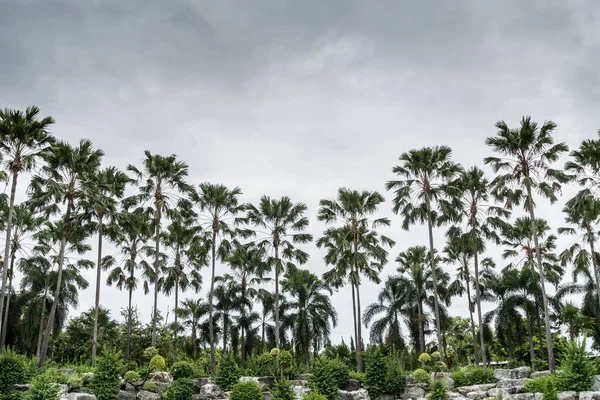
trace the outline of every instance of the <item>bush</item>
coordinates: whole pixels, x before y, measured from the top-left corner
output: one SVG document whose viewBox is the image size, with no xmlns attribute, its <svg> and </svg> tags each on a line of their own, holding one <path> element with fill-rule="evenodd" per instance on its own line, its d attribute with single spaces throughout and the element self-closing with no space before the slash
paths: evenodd
<svg viewBox="0 0 600 400">
<path fill-rule="evenodd" d="M 558 400 L 558 397 L 556 389 L 552 381 L 548 381 L 546 385 L 546 387 L 543 393 L 542 400 Z"/>
<path fill-rule="evenodd" d="M 384 358 L 378 348 L 368 357 L 367 361 L 365 381 L 365 388 L 368 392 L 371 399 L 376 399 L 385 392 L 386 378 L 386 366 Z"/>
<path fill-rule="evenodd" d="M 192 364 L 188 362 L 184 361 L 180 361 L 175 363 L 171 368 L 171 374 L 174 380 L 181 378 L 192 378 L 194 375 L 194 369 Z"/>
<path fill-rule="evenodd" d="M 124 378 L 123 378 L 126 383 L 134 383 L 139 382 L 142 380 L 139 374 L 135 371 L 128 371 L 127 373 L 126 371 Z"/>
<path fill-rule="evenodd" d="M 83 379 L 81 375 L 77 373 L 72 375 L 68 378 L 67 384 L 70 390 L 75 390 L 80 389 L 83 385 Z"/>
<path fill-rule="evenodd" d="M 549 369 L 549 365 L 547 361 L 543 359 L 539 358 L 536 358 L 533 363 L 533 369 L 536 371 L 544 371 Z"/>
<path fill-rule="evenodd" d="M 275 389 L 273 395 L 274 400 L 295 400 L 295 394 L 291 382 L 284 380 L 278 380 L 275 385 Z"/>
<path fill-rule="evenodd" d="M 169 385 L 168 389 L 164 396 L 164 400 L 191 400 L 194 393 L 194 389 L 192 384 L 190 380 L 186 378 L 179 378 L 174 381 L 171 385 Z"/>
<path fill-rule="evenodd" d="M 158 387 L 155 382 L 150 380 L 144 383 L 143 390 L 155 393 L 160 393 Z"/>
<path fill-rule="evenodd" d="M 468 386 L 481 384 L 494 383 L 495 381 L 493 374 L 493 369 L 484 367 L 471 366 L 473 367 L 469 367 L 463 368 L 452 373 L 451 376 L 455 383 L 455 386 L 459 387 L 462 386 Z"/>
<path fill-rule="evenodd" d="M 304 396 L 303 400 L 327 400 L 327 397 L 319 393 L 318 390 L 314 389 L 315 390 L 311 390 L 310 393 Z"/>
<path fill-rule="evenodd" d="M 251 375 L 260 377 L 267 376 L 274 376 L 275 374 L 276 359 L 270 353 L 266 352 L 260 355 L 252 357 L 248 360 L 247 369 Z"/>
<path fill-rule="evenodd" d="M 548 376 L 540 377 L 532 379 L 527 381 L 524 386 L 524 390 L 529 393 L 543 393 L 546 389 L 550 382 L 554 388 L 558 389 L 562 389 L 562 384 L 560 381 L 560 375 Z"/>
<path fill-rule="evenodd" d="M 350 379 L 354 379 L 364 384 L 364 383 L 366 379 L 365 373 L 361 373 L 351 370 L 349 372 L 349 377 Z"/>
<path fill-rule="evenodd" d="M 91 393 L 95 394 L 98 400 L 115 400 L 120 390 L 120 379 L 119 372 L 122 366 L 122 361 L 120 353 L 107 353 L 103 356 L 98 358 L 96 370 L 91 387 Z"/>
<path fill-rule="evenodd" d="M 428 384 L 430 383 L 430 375 L 424 370 L 419 368 L 415 370 L 412 374 L 413 378 L 414 378 L 415 382 L 419 383 Z"/>
<path fill-rule="evenodd" d="M 241 376 L 241 372 L 238 366 L 236 361 L 231 353 L 225 355 L 223 354 L 220 362 L 216 377 L 215 382 L 223 391 L 231 391 L 233 387 L 239 380 Z"/>
<path fill-rule="evenodd" d="M 585 346 L 585 341 L 580 345 L 573 342 L 567 343 L 565 358 L 561 366 L 565 372 L 557 376 L 560 382 L 559 388 L 563 391 L 575 391 L 577 392 L 590 390 L 594 377 L 594 369 L 593 364 L 586 355 Z"/>
<path fill-rule="evenodd" d="M 387 357 L 386 364 L 386 375 L 384 389 L 384 393 L 396 396 L 396 395 L 400 395 L 406 386 L 406 378 L 402 371 L 401 365 L 395 353 Z"/>
<path fill-rule="evenodd" d="M 13 386 L 16 384 L 20 384 L 25 383 L 27 376 L 27 365 L 25 357 L 22 356 L 15 353 L 11 350 L 7 348 L 0 356 L 0 399 L 2 399 L 13 391 Z"/>
<path fill-rule="evenodd" d="M 143 355 L 146 359 L 150 360 L 154 357 L 158 355 L 159 355 L 158 350 L 154 347 L 149 347 L 144 350 Z"/>
<path fill-rule="evenodd" d="M 331 359 L 324 357 L 315 358 L 311 371 L 312 374 L 311 381 L 312 388 L 320 393 L 329 399 L 337 398 L 338 389 L 343 388 L 347 385 L 349 377 L 348 367 L 342 362 L 336 359 Z"/>
<path fill-rule="evenodd" d="M 230 395 L 230 400 L 262 400 L 263 396 L 261 391 L 259 387 L 256 382 L 252 381 L 248 381 L 244 382 L 239 382 L 234 385 L 232 391 Z"/>
<path fill-rule="evenodd" d="M 166 364 L 165 360 L 162 356 L 158 355 L 155 355 L 150 361 L 149 365 L 149 369 L 153 372 L 160 371 L 166 371 Z"/>
<path fill-rule="evenodd" d="M 289 379 L 294 378 L 297 374 L 295 373 L 295 369 L 294 360 L 292 355 L 289 351 L 285 350 L 281 350 L 277 356 L 277 360 L 279 363 L 279 368 L 283 376 Z"/>
<path fill-rule="evenodd" d="M 58 400 L 59 396 L 60 386 L 53 379 L 52 374 L 47 373 L 43 373 L 33 378 L 31 384 L 29 392 L 29 400 Z"/>
<path fill-rule="evenodd" d="M 431 387 L 431 391 L 428 397 L 429 400 L 448 400 L 447 389 L 445 383 L 440 380 L 435 380 L 432 385 Z"/>
<path fill-rule="evenodd" d="M 428 363 L 432 361 L 432 357 L 427 353 L 423 353 L 418 357 L 418 361 L 424 363 Z"/>
</svg>

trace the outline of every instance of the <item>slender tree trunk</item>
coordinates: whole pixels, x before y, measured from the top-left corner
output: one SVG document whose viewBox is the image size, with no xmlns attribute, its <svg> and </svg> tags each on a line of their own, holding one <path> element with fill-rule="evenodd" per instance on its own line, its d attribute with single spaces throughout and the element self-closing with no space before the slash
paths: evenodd
<svg viewBox="0 0 600 400">
<path fill-rule="evenodd" d="M 43 334 L 44 330 L 44 321 L 46 305 L 46 294 L 44 294 L 44 298 L 42 302 L 41 314 L 40 319 L 38 338 L 36 351 L 36 355 L 39 358 L 41 350 Z"/>
<path fill-rule="evenodd" d="M 484 341 L 484 330 L 482 314 L 481 303 L 480 285 L 479 274 L 479 269 L 478 254 L 477 249 L 474 253 L 474 267 L 475 273 L 476 293 L 476 297 L 478 317 L 479 333 L 480 339 L 481 357 L 483 365 L 487 365 L 486 360 L 486 353 Z"/>
<path fill-rule="evenodd" d="M 209 330 L 210 352 L 210 357 L 211 369 L 212 373 L 216 373 L 215 347 L 214 332 L 213 309 L 214 287 L 215 276 L 216 260 L 216 253 L 217 223 L 216 219 L 213 223 L 212 237 L 211 252 L 212 264 L 211 281 L 209 297 Z"/>
<path fill-rule="evenodd" d="M 242 287 L 242 294 L 241 298 L 242 302 L 242 306 L 241 310 L 243 319 L 241 329 L 241 366 L 243 370 L 245 368 L 246 356 L 245 330 L 245 323 L 246 323 L 245 319 L 247 315 L 246 312 L 246 276 L 244 275 Z"/>
<path fill-rule="evenodd" d="M 358 341 L 356 346 L 357 352 L 360 356 L 359 360 L 360 362 L 359 367 L 357 366 L 358 373 L 363 371 L 362 354 L 362 346 L 361 323 L 361 310 L 360 295 L 359 286 L 357 283 L 356 288 L 357 313 L 357 325 Z"/>
<path fill-rule="evenodd" d="M 533 204 L 531 188 L 530 185 L 527 185 L 527 199 L 531 222 L 532 232 L 535 246 L 535 250 L 541 284 L 543 301 L 546 336 L 549 369 L 553 375 L 555 372 L 555 364 L 551 331 L 548 304 L 548 300 L 545 285 L 545 277 L 540 249 L 536 222 Z"/>
<path fill-rule="evenodd" d="M 152 328 L 152 347 L 156 347 L 157 337 L 157 327 L 156 327 L 158 311 L 157 309 L 158 295 L 159 267 L 160 235 L 160 219 L 158 207 L 158 204 L 155 204 L 155 211 L 157 214 L 155 232 L 155 250 L 154 271 L 155 275 L 154 280 L 154 303 L 153 307 Z"/>
<path fill-rule="evenodd" d="M 0 352 L 4 348 L 6 341 L 6 335 L 8 328 L 8 319 L 10 307 L 11 294 L 10 289 L 11 289 L 14 276 L 14 265 L 16 257 L 16 246 L 13 246 L 11 253 L 11 258 L 9 270 L 10 277 L 9 278 L 7 290 L 7 297 L 5 306 L 5 310 L 3 318 L 3 324 L 4 328 L 1 333 L 0 344 Z"/>
<path fill-rule="evenodd" d="M 477 366 L 479 363 L 479 355 L 477 342 L 478 342 L 476 333 L 474 320 L 472 308 L 472 301 L 470 289 L 470 275 L 468 269 L 465 265 L 465 272 L 466 288 L 468 299 L 471 327 L 473 339 L 474 353 L 474 359 Z"/>
<path fill-rule="evenodd" d="M 512 360 L 514 359 L 513 353 L 512 342 L 512 333 L 509 328 L 508 330 L 507 328 L 507 350 L 508 348 L 509 359 Z"/>
<path fill-rule="evenodd" d="M 264 353 L 265 351 L 265 330 L 266 320 L 266 316 L 263 311 L 262 330 L 262 335 L 261 348 L 261 352 Z"/>
<path fill-rule="evenodd" d="M 595 254 L 593 234 L 588 224 L 587 229 L 591 253 L 592 265 L 593 265 L 595 282 L 596 286 L 596 291 L 598 299 L 599 305 L 600 303 L 600 281 L 598 273 L 598 269 L 597 262 Z"/>
<path fill-rule="evenodd" d="M 71 212 L 73 207 L 72 200 L 68 199 L 67 208 L 64 220 L 64 225 L 61 240 L 59 254 L 56 289 L 55 287 L 54 299 L 48 319 L 40 353 L 38 367 L 43 368 L 46 359 L 46 355 L 50 338 L 51 331 L 54 324 L 54 320 L 59 301 L 62 278 L 65 250 L 70 221 Z"/>
<path fill-rule="evenodd" d="M 12 228 L 12 223 L 17 184 L 18 173 L 18 169 L 12 169 L 12 177 L 11 192 L 10 196 L 6 227 L 6 233 L 4 255 L 2 266 L 2 274 L 0 294 L 0 317 L 4 309 L 4 296 L 6 292 L 7 277 L 9 260 Z M 0 334 L 6 328 L 3 324 L 0 318 Z M 0 346 L 0 352 L 2 349 Z"/>
<path fill-rule="evenodd" d="M 279 304 L 279 244 L 279 238 L 275 238 L 275 258 L 276 262 L 275 269 L 275 347 L 279 349 L 280 329 L 280 318 L 279 311 L 280 313 Z"/>
<path fill-rule="evenodd" d="M 351 279 L 352 295 L 352 306 L 353 310 L 354 326 L 354 334 L 355 342 L 358 342 L 358 326 L 359 322 L 357 320 L 356 305 L 355 286 L 353 281 Z M 357 367 L 357 369 L 360 361 L 360 356 L 356 348 L 355 349 L 355 355 Z M 352 272 L 351 275 L 352 277 Z"/>
<path fill-rule="evenodd" d="M 428 224 L 429 241 L 430 249 L 430 255 L 432 274 L 434 297 L 434 308 L 436 323 L 436 331 L 437 335 L 438 349 L 441 355 L 441 359 L 444 361 L 445 357 L 441 333 L 441 325 L 438 300 L 437 275 L 436 271 L 435 258 L 435 251 L 433 237 L 432 217 L 430 201 L 428 197 L 427 200 Z"/>
<path fill-rule="evenodd" d="M 528 323 L 528 337 L 529 343 L 530 357 L 532 369 L 534 367 L 535 357 L 535 352 L 533 340 L 532 321 L 532 319 L 528 312 L 526 316 L 527 317 Z"/>
<path fill-rule="evenodd" d="M 223 353 L 226 353 L 227 334 L 227 322 L 228 316 L 225 312 L 223 315 L 223 336 L 222 334 L 223 342 Z"/>
<path fill-rule="evenodd" d="M 196 333 L 196 329 L 195 324 L 192 328 L 192 337 L 191 335 L 192 343 L 192 347 L 194 363 L 194 366 L 196 366 L 197 360 L 197 346 Z"/>
<path fill-rule="evenodd" d="M 175 330 L 179 329 L 178 328 L 178 317 L 177 313 L 178 305 L 179 283 L 179 275 L 177 275 L 175 285 L 175 298 L 174 319 L 174 324 Z M 174 364 L 177 360 L 177 344 L 176 346 L 177 341 L 175 340 L 173 355 L 173 362 Z M 174 339 L 177 339 L 177 332 L 176 330 L 174 333 Z"/>
<path fill-rule="evenodd" d="M 355 276 L 350 279 L 356 278 L 356 282 L 353 282 L 355 287 L 356 293 L 356 350 L 357 372 L 363 372 L 362 347 L 362 329 L 360 300 L 359 287 L 360 284 L 359 279 L 359 272 L 356 263 L 358 248 L 359 236 L 358 229 L 356 222 L 352 222 L 353 240 L 354 260 L 353 271 Z"/>
<path fill-rule="evenodd" d="M 242 325 L 241 330 L 241 368 L 244 369 L 245 369 L 246 354 L 245 339 L 245 329 Z"/>
<path fill-rule="evenodd" d="M 418 315 L 419 337 L 419 345 L 421 354 L 425 352 L 425 343 L 424 322 L 424 318 L 422 308 L 423 308 L 421 300 L 419 299 L 417 303 Z M 421 362 L 421 366 L 424 366 L 424 362 Z"/>
<path fill-rule="evenodd" d="M 135 261 L 137 250 L 134 250 L 134 253 L 131 258 L 130 281 L 128 287 L 128 312 L 127 327 L 126 350 L 126 361 L 129 362 L 130 358 L 130 352 L 132 320 L 132 305 L 133 283 L 134 277 Z"/>
<path fill-rule="evenodd" d="M 101 273 L 102 253 L 102 246 L 103 224 L 103 217 L 100 212 L 98 222 L 98 256 L 97 261 L 96 284 L 95 304 L 94 315 L 93 335 L 92 348 L 92 366 L 96 366 L 96 360 L 98 340 L 97 341 L 98 333 L 98 320 L 100 300 Z"/>
</svg>

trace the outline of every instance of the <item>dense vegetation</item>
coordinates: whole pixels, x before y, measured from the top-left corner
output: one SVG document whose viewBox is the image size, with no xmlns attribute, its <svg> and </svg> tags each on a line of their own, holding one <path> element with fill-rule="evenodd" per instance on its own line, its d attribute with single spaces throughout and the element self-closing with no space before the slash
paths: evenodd
<svg viewBox="0 0 600 400">
<path fill-rule="evenodd" d="M 174 155 L 165 156 L 145 151 L 141 163 L 130 164 L 125 171 L 103 164 L 104 153 L 86 139 L 74 144 L 59 140 L 50 133 L 54 120 L 33 107 L 23 110 L 0 111 L 0 150 L 4 179 L 11 191 L 0 198 L 0 227 L 6 235 L 1 266 L 0 347 L 38 360 L 39 367 L 71 364 L 96 366 L 103 371 L 93 390 L 110 398 L 118 372 L 130 381 L 140 380 L 150 371 L 170 370 L 180 382 L 167 396 L 175 399 L 188 392 L 186 378 L 210 373 L 227 389 L 235 388 L 242 373 L 283 377 L 277 392 L 281 398 L 290 395 L 284 381 L 304 372 L 313 372 L 313 387 L 329 399 L 350 377 L 361 380 L 373 395 L 397 391 L 407 383 L 403 371 L 414 371 L 413 378 L 428 384 L 430 372 L 453 368 L 455 379 L 466 384 L 490 380 L 491 370 L 455 368 L 493 360 L 510 360 L 510 366 L 530 365 L 537 371 L 563 365 L 569 386 L 558 380 L 540 382 L 540 391 L 586 387 L 590 378 L 580 371 L 585 355 L 572 341 L 589 336 L 595 349 L 600 347 L 600 307 L 597 242 L 600 205 L 597 192 L 600 175 L 600 139 L 585 140 L 571 153 L 565 143 L 554 143 L 552 121 L 539 125 L 525 117 L 515 129 L 501 121 L 496 124 L 497 133 L 486 140 L 490 153 L 483 161 L 495 174 L 488 179 L 479 166 L 465 167 L 452 158 L 452 150 L 446 146 L 417 148 L 402 153 L 385 186 L 392 196 L 394 218 L 382 217 L 385 196 L 378 192 L 343 188 L 325 195 L 316 211 L 291 198 L 263 196 L 257 204 L 245 203 L 241 189 L 208 182 L 197 184 L 188 180 L 188 165 Z M 339 320 L 330 295 L 349 286 L 355 328 L 348 342 L 332 343 L 331 332 Z M 422 246 L 404 248 L 397 254 L 389 254 L 395 243 L 380 228 L 397 225 L 404 230 L 423 223 L 428 228 Z M 563 207 L 564 226 L 552 226 L 535 214 L 543 199 L 556 202 L 566 184 L 578 192 Z M 79 294 L 89 286 L 81 271 L 94 268 L 95 307 L 74 316 L 68 312 L 78 306 Z M 106 284 L 123 289 L 122 323 L 102 303 L 102 288 Z M 18 354 L 4 351 L 1 383 L 24 379 Z M 305 245 L 312 241 L 325 252 L 323 273 L 319 275 L 302 268 L 309 258 Z M 376 301 L 365 306 L 361 285 L 366 279 L 381 284 Z M 448 310 L 457 295 L 468 300 L 469 318 L 452 317 Z M 174 309 L 172 322 L 158 312 L 158 293 L 168 294 Z M 328 227 L 317 237 L 307 233 L 311 211 Z M 105 366 L 119 354 L 125 359 L 121 372 Z M 557 249 L 557 234 L 574 236 L 567 248 Z M 395 257 L 396 273 L 383 279 L 380 272 Z M 141 306 L 153 309 L 151 321 L 141 321 L 137 310 Z M 141 290 L 153 300 L 134 305 L 133 293 Z M 35 379 L 40 391 L 48 390 L 46 372 Z M 502 259 L 489 257 L 489 246 L 501 246 Z M 432 398 L 445 399 L 445 389 L 436 384 Z M 209 282 L 202 282 L 201 268 L 210 268 Z M 17 203 L 17 190 L 27 191 L 26 200 Z M 490 313 L 481 311 L 485 302 L 495 304 Z M 574 304 L 572 294 L 582 294 L 582 304 Z M 116 248 L 124 257 L 120 258 L 105 249 Z"/>
</svg>

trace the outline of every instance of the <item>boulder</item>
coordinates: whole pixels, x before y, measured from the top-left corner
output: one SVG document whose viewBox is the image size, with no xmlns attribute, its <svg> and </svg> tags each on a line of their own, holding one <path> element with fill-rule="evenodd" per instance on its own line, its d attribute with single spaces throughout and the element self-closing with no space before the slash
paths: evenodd
<svg viewBox="0 0 600 400">
<path fill-rule="evenodd" d="M 496 383 L 496 387 L 499 388 L 521 387 L 530 379 L 526 378 L 521 378 L 523 379 L 507 379 L 501 380 Z"/>
<path fill-rule="evenodd" d="M 272 376 L 268 376 L 264 377 L 260 377 L 258 378 L 258 382 L 260 382 L 264 384 L 270 389 L 272 389 L 274 386 L 275 382 L 275 378 Z"/>
<path fill-rule="evenodd" d="M 194 387 L 196 393 L 199 393 L 201 388 L 205 385 L 211 383 L 212 383 L 212 379 L 209 377 L 199 377 L 201 378 L 196 378 L 191 380 L 192 383 Z"/>
<path fill-rule="evenodd" d="M 92 394 L 84 393 L 69 393 L 66 397 L 66 399 L 71 400 L 97 400 L 96 396 Z"/>
<path fill-rule="evenodd" d="M 378 400 L 395 400 L 395 395 L 389 394 L 383 394 L 379 396 Z"/>
<path fill-rule="evenodd" d="M 494 378 L 498 380 L 513 379 L 518 379 L 529 378 L 531 374 L 531 370 L 530 367 L 519 367 L 512 369 L 498 369 L 494 370 Z"/>
<path fill-rule="evenodd" d="M 453 392 L 453 391 L 447 393 L 448 397 L 449 400 L 463 400 L 467 399 L 466 397 L 461 394 L 457 392 Z"/>
<path fill-rule="evenodd" d="M 447 389 L 449 390 L 453 389 L 455 385 L 455 381 L 449 376 L 448 376 L 442 380 L 444 383 Z"/>
<path fill-rule="evenodd" d="M 59 397 L 63 397 L 66 396 L 67 393 L 68 395 L 69 389 L 68 385 L 64 384 L 60 384 L 59 387 Z"/>
<path fill-rule="evenodd" d="M 198 400 L 215 399 L 219 399 L 223 398 L 223 393 L 219 386 L 215 384 L 210 383 L 201 387 L 199 394 L 194 397 Z"/>
<path fill-rule="evenodd" d="M 118 395 L 117 398 L 117 400 L 136 400 L 136 396 L 134 392 L 124 391 L 121 390 Z"/>
<path fill-rule="evenodd" d="M 124 388 L 122 388 L 123 391 L 130 392 L 135 394 L 136 391 L 134 386 L 130 383 L 127 383 Z"/>
<path fill-rule="evenodd" d="M 156 371 L 158 372 L 154 372 L 150 373 L 150 377 L 153 381 L 163 383 L 170 383 L 174 380 L 170 373 L 162 371 Z"/>
<path fill-rule="evenodd" d="M 400 396 L 401 399 L 417 399 L 425 396 L 425 390 L 421 387 L 417 385 L 411 384 L 412 385 L 407 385 L 405 389 L 401 395 Z"/>
<path fill-rule="evenodd" d="M 142 390 L 137 393 L 137 397 L 136 395 L 137 400 L 161 400 L 161 396 L 160 394 L 144 390 Z"/>
<path fill-rule="evenodd" d="M 310 392 L 310 388 L 303 386 L 294 386 L 293 388 L 295 395 L 295 399 L 298 400 L 303 400 L 306 395 Z"/>
<path fill-rule="evenodd" d="M 30 384 L 17 384 L 13 386 L 15 391 L 29 391 L 30 389 Z"/>
<path fill-rule="evenodd" d="M 487 391 L 488 397 L 490 397 L 495 398 L 499 396 L 505 397 L 509 395 L 517 393 L 517 388 L 515 387 L 501 388 L 496 387 L 498 388 L 493 388 Z"/>
<path fill-rule="evenodd" d="M 170 384 L 169 383 L 159 382 L 155 382 L 156 385 L 160 393 L 160 394 L 164 394 L 167 391 Z"/>
<path fill-rule="evenodd" d="M 349 379 L 345 389 L 347 391 L 355 391 L 361 388 L 361 383 L 359 380 L 353 379 Z"/>
<path fill-rule="evenodd" d="M 561 400 L 577 400 L 577 393 L 574 391 L 566 391 L 558 393 L 558 399 Z"/>
<path fill-rule="evenodd" d="M 549 376 L 551 375 L 551 371 L 547 370 L 543 371 L 538 371 L 531 373 L 531 376 L 529 376 L 533 379 L 536 378 Z"/>
<path fill-rule="evenodd" d="M 600 391 L 587 391 L 583 392 L 580 392 L 579 395 L 579 400 L 600 400 Z"/>
<path fill-rule="evenodd" d="M 239 378 L 240 383 L 241 382 L 244 382 L 253 381 L 258 383 L 259 379 L 258 377 L 248 376 L 243 376 Z"/>
<path fill-rule="evenodd" d="M 600 375 L 596 375 L 594 378 L 592 387 L 592 391 L 600 391 Z"/>
<path fill-rule="evenodd" d="M 465 396 L 469 393 L 472 392 L 479 392 L 483 391 L 486 392 L 491 389 L 497 386 L 496 385 L 495 383 L 493 384 L 484 384 L 468 386 L 458 387 L 457 389 L 459 393 Z"/>
<path fill-rule="evenodd" d="M 503 397 L 503 400 L 535 400 L 535 394 L 533 393 L 516 393 L 518 394 L 514 394 Z"/>
<path fill-rule="evenodd" d="M 309 382 L 306 380 L 296 380 L 295 382 L 295 386 L 307 387 L 309 386 Z"/>
<path fill-rule="evenodd" d="M 487 392 L 488 391 L 473 391 L 475 392 L 471 392 L 467 393 L 466 397 L 469 399 L 474 400 L 482 400 L 488 397 Z"/>
<path fill-rule="evenodd" d="M 273 400 L 273 396 L 271 392 L 269 391 L 264 391 L 263 394 L 263 400 Z"/>
<path fill-rule="evenodd" d="M 338 395 L 337 400 L 370 400 L 368 393 L 365 389 L 360 389 L 356 391 L 350 391 L 338 390 Z"/>
</svg>

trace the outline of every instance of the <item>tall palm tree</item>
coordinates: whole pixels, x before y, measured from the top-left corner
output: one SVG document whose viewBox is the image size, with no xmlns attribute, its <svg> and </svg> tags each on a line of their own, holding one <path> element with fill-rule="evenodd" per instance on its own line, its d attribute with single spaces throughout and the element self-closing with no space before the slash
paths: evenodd
<svg viewBox="0 0 600 400">
<path fill-rule="evenodd" d="M 260 317 L 261 339 L 261 352 L 265 352 L 266 348 L 265 347 L 267 337 L 266 333 L 269 328 L 269 323 L 273 318 L 274 311 L 275 297 L 272 292 L 268 291 L 264 289 L 260 289 L 257 297 L 261 304 L 262 311 Z"/>
<path fill-rule="evenodd" d="M 58 258 L 58 275 L 54 297 L 58 298 L 60 294 L 62 273 L 67 240 L 72 230 L 79 228 L 72 224 L 73 216 L 77 214 L 81 206 L 81 195 L 87 191 L 85 187 L 92 181 L 92 177 L 99 168 L 103 154 L 102 150 L 94 150 L 92 144 L 89 140 L 81 140 L 79 145 L 74 147 L 67 143 L 60 141 L 53 145 L 50 150 L 44 153 L 44 159 L 45 163 L 39 174 L 32 178 L 29 191 L 31 204 L 42 211 L 47 215 L 52 215 L 60 212 L 60 205 L 65 206 L 60 227 L 60 248 Z M 41 350 L 39 361 L 40 367 L 44 366 L 50 333 L 56 312 L 57 303 L 54 302 L 48 318 L 48 323 Z"/>
<path fill-rule="evenodd" d="M 579 148 L 570 153 L 571 159 L 565 163 L 565 168 L 566 172 L 574 174 L 578 183 L 584 188 L 596 193 L 600 186 L 600 130 L 598 130 L 598 139 L 589 139 L 583 140 Z"/>
<path fill-rule="evenodd" d="M 198 335 L 200 328 L 201 321 L 208 313 L 208 304 L 200 299 L 187 299 L 182 302 L 181 306 L 177 310 L 178 315 L 182 320 L 182 325 L 185 327 L 189 327 L 191 331 L 191 336 L 192 356 L 195 365 L 197 361 Z"/>
<path fill-rule="evenodd" d="M 304 203 L 293 203 L 289 197 L 285 196 L 279 199 L 272 199 L 268 196 L 263 196 L 260 200 L 258 207 L 249 206 L 248 218 L 254 226 L 267 231 L 262 233 L 263 237 L 258 239 L 257 244 L 263 250 L 270 268 L 275 270 L 275 346 L 279 348 L 280 336 L 280 275 L 297 264 L 301 265 L 307 262 L 309 255 L 304 251 L 296 247 L 296 245 L 308 243 L 313 239 L 312 235 L 303 232 L 308 228 L 309 221 L 305 214 L 307 207 Z"/>
<path fill-rule="evenodd" d="M 402 154 L 399 158 L 401 163 L 393 168 L 392 172 L 399 176 L 401 180 L 387 182 L 386 186 L 387 190 L 393 190 L 395 195 L 393 201 L 394 205 L 393 210 L 396 214 L 400 213 L 403 217 L 402 227 L 406 230 L 414 223 L 427 223 L 429 240 L 430 265 L 432 272 L 434 299 L 434 308 L 438 346 L 440 352 L 443 357 L 442 334 L 440 324 L 439 300 L 436 274 L 435 253 L 433 234 L 433 227 L 438 226 L 447 221 L 456 211 L 449 200 L 458 193 L 455 187 L 448 184 L 462 171 L 461 166 L 451 160 L 452 150 L 446 146 L 426 147 L 419 150 L 412 150 Z"/>
<path fill-rule="evenodd" d="M 497 198 L 506 200 L 507 208 L 524 200 L 525 209 L 529 212 L 538 268 L 541 281 L 549 367 L 553 374 L 555 370 L 555 363 L 552 342 L 550 319 L 541 252 L 539 250 L 539 241 L 536 222 L 533 190 L 537 190 L 540 195 L 548 199 L 553 203 L 557 200 L 556 194 L 560 189 L 562 184 L 567 182 L 572 178 L 560 170 L 550 167 L 569 149 L 565 143 L 555 144 L 552 134 L 557 124 L 547 121 L 540 127 L 528 117 L 523 117 L 519 128 L 510 129 L 504 121 L 500 121 L 495 125 L 498 129 L 497 136 L 486 138 L 486 144 L 490 146 L 494 152 L 499 153 L 502 157 L 488 157 L 484 159 L 485 164 L 491 165 L 495 173 L 506 171 L 496 177 L 492 183 L 493 188 L 492 192 Z"/>
<path fill-rule="evenodd" d="M 215 308 L 215 313 L 214 318 L 216 321 L 220 320 L 222 324 L 222 337 L 223 351 L 227 353 L 227 345 L 231 329 L 233 325 L 232 313 L 239 310 L 240 304 L 239 292 L 235 286 L 228 285 L 227 282 L 222 281 L 221 277 L 217 277 L 216 282 L 221 282 L 215 287 L 214 294 L 214 298 L 216 299 Z"/>
<path fill-rule="evenodd" d="M 178 161 L 176 155 L 164 156 L 144 151 L 145 157 L 142 163 L 143 167 L 139 169 L 133 165 L 128 165 L 127 170 L 134 174 L 135 182 L 139 189 L 139 193 L 131 198 L 128 205 L 136 205 L 150 203 L 153 211 L 154 232 L 155 238 L 154 261 L 154 298 L 152 324 L 152 346 L 156 346 L 157 334 L 156 323 L 158 308 L 158 281 L 160 273 L 160 240 L 162 215 L 173 206 L 179 194 L 188 195 L 193 189 L 186 183 L 188 172 L 188 165 L 182 161 Z"/>
<path fill-rule="evenodd" d="M 7 215 L 5 244 L 1 275 L 2 279 L 0 293 L 0 316 L 4 309 L 4 295 L 6 287 L 6 281 L 8 270 L 13 214 L 18 178 L 21 173 L 31 171 L 35 166 L 42 153 L 53 143 L 54 139 L 49 132 L 49 128 L 55 122 L 52 117 L 40 118 L 40 108 L 31 105 L 25 111 L 6 109 L 0 111 L 0 153 L 4 158 L 3 164 L 4 169 L 12 179 L 8 213 Z M 3 330 L 3 325 L 0 317 L 0 334 Z"/>
<path fill-rule="evenodd" d="M 116 216 L 117 211 L 118 199 L 123 197 L 126 186 L 131 180 L 126 174 L 114 167 L 107 167 L 99 171 L 91 177 L 93 181 L 93 185 L 87 185 L 88 192 L 84 193 L 83 204 L 84 211 L 83 216 L 86 220 L 96 220 L 96 226 L 95 227 L 98 234 L 98 242 L 96 272 L 96 285 L 93 328 L 92 339 L 92 365 L 95 366 L 98 343 L 98 314 L 100 307 L 101 272 L 103 268 L 107 268 L 114 263 L 114 259 L 111 255 L 103 258 L 102 254 L 105 223 Z"/>
<path fill-rule="evenodd" d="M 317 351 L 318 343 L 324 343 L 331 333 L 331 327 L 337 326 L 337 313 L 331 302 L 332 289 L 316 275 L 306 270 L 291 268 L 282 282 L 283 291 L 289 295 L 289 315 L 291 326 L 292 336 L 294 340 L 296 352 L 304 357 L 305 366 L 308 366 L 310 361 L 310 347 Z"/>
<path fill-rule="evenodd" d="M 214 309 L 214 298 L 217 256 L 223 262 L 231 253 L 236 237 L 249 237 L 253 232 L 238 227 L 246 222 L 244 214 L 248 206 L 240 202 L 242 191 L 237 187 L 230 189 L 221 184 L 201 183 L 198 192 L 193 192 L 192 199 L 200 207 L 200 211 L 205 214 L 201 217 L 201 225 L 205 224 L 204 229 L 209 232 L 208 244 L 210 248 L 211 268 L 211 279 L 209 295 L 209 331 L 211 371 L 214 373 L 216 369 L 215 348 L 215 338 L 213 317 Z"/>
</svg>

